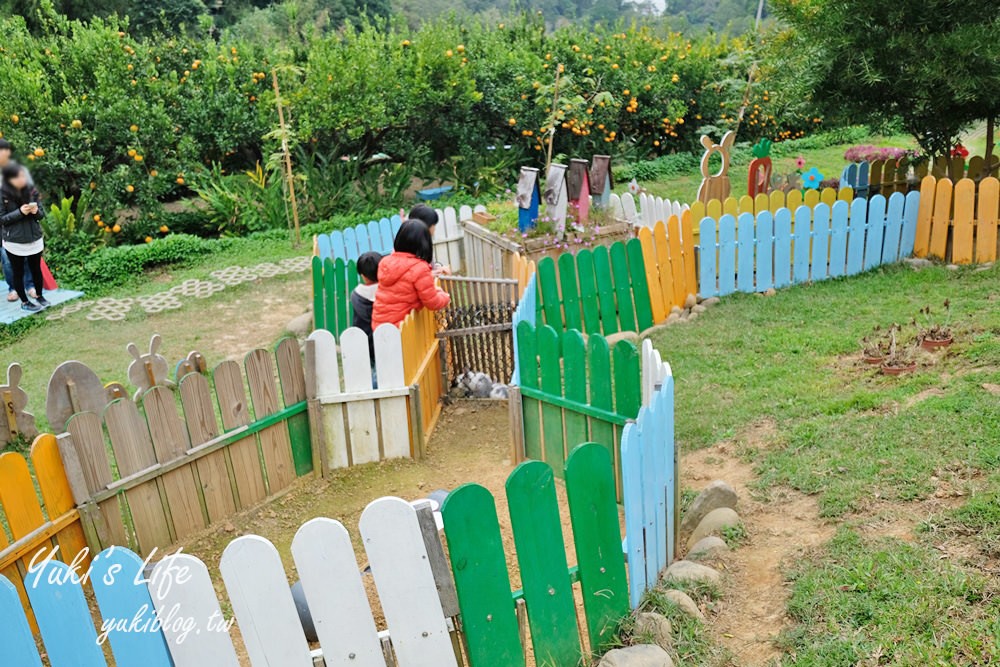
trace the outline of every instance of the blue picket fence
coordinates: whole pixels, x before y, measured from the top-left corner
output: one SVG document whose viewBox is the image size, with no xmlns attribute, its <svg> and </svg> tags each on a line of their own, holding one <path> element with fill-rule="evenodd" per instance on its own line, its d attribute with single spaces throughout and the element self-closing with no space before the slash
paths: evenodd
<svg viewBox="0 0 1000 667">
<path fill-rule="evenodd" d="M 324 260 L 328 258 L 334 259 L 355 260 L 362 254 L 373 251 L 386 255 L 392 252 L 394 239 L 402 222 L 398 215 L 389 217 L 325 234 L 320 234 L 316 236 L 317 255 Z"/>
<path fill-rule="evenodd" d="M 518 348 L 518 323 L 525 321 L 535 326 L 537 325 L 537 316 L 539 306 L 537 284 L 537 274 L 532 274 L 519 301 L 512 320 L 514 360 L 514 370 L 510 385 L 519 385 Z"/>
<path fill-rule="evenodd" d="M 813 208 L 802 206 L 793 212 L 783 207 L 775 213 L 763 210 L 755 217 L 747 212 L 738 217 L 724 215 L 717 221 L 706 216 L 700 225 L 699 266 L 699 287 L 704 297 L 729 295 L 734 292 L 762 292 L 769 289 L 855 274 L 908 257 L 913 253 L 919 205 L 919 191 L 906 194 L 896 193 L 887 198 L 878 194 L 866 200 L 859 198 L 850 203 L 839 201 L 832 206 L 822 203 Z"/>
<path fill-rule="evenodd" d="M 674 381 L 668 366 L 664 364 L 662 376 L 654 390 L 650 401 L 642 407 L 636 420 L 625 425 L 621 441 L 621 456 L 623 480 L 623 499 L 626 535 L 624 546 L 627 556 L 631 606 L 636 608 L 645 592 L 656 585 L 660 573 L 674 559 L 674 548 L 677 472 L 675 461 L 674 416 Z M 644 348 L 644 375 L 647 374 Z"/>
</svg>

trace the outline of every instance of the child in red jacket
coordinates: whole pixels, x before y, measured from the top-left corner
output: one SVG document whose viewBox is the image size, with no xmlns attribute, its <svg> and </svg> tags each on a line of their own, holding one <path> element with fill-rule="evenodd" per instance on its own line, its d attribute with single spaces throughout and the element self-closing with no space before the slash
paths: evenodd
<svg viewBox="0 0 1000 667">
<path fill-rule="evenodd" d="M 378 269 L 378 290 L 372 314 L 372 329 L 376 329 L 382 324 L 388 323 L 399 326 L 410 313 L 422 307 L 435 311 L 440 310 L 447 306 L 450 300 L 449 294 L 436 286 L 432 271 L 433 249 L 431 234 L 425 224 L 418 220 L 410 220 L 401 225 L 394 242 L 394 252 L 380 262 Z"/>
</svg>

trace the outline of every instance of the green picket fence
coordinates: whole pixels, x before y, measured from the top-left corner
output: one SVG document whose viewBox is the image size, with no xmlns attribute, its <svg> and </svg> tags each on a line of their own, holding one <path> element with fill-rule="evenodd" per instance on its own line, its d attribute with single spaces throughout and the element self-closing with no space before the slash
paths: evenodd
<svg viewBox="0 0 1000 667">
<path fill-rule="evenodd" d="M 558 330 L 575 329 L 589 334 L 597 333 L 605 336 L 624 331 L 642 331 L 655 325 L 650 296 L 647 272 L 640 240 L 636 238 L 625 242 L 616 242 L 609 247 L 601 246 L 559 256 L 557 261 L 548 256 L 538 262 L 537 269 L 540 297 L 540 310 L 544 315 L 544 323 Z"/>
<path fill-rule="evenodd" d="M 583 442 L 595 442 L 607 448 L 616 471 L 616 481 L 621 479 L 620 456 L 618 450 L 622 430 L 628 421 L 637 418 L 641 404 L 641 370 L 638 350 L 631 341 L 620 340 L 612 349 L 603 335 L 593 334 L 586 339 L 578 330 L 572 329 L 560 333 L 547 324 L 536 329 L 528 320 L 517 324 L 519 384 L 521 428 L 515 428 L 515 437 L 522 436 L 518 444 L 523 457 L 547 462 L 558 470 L 574 445 Z"/>
<path fill-rule="evenodd" d="M 314 319 L 314 330 L 325 329 L 331 332 L 338 340 L 343 331 L 352 326 L 353 312 L 350 303 L 350 295 L 359 282 L 355 261 L 339 258 L 335 260 L 329 258 L 323 259 L 315 255 L 312 260 L 312 272 Z"/>
<path fill-rule="evenodd" d="M 442 507 L 444 525 L 471 667 L 526 667 L 526 647 L 522 644 L 517 602 L 524 600 L 535 665 L 549 667 L 577 667 L 611 647 L 618 627 L 630 611 L 612 460 L 605 446 L 590 442 L 576 447 L 563 465 L 554 468 L 564 472 L 577 566 L 569 568 L 552 466 L 537 460 L 519 464 L 506 482 L 506 494 L 522 587 L 513 593 L 494 498 L 485 487 L 468 483 L 451 492 Z M 578 625 L 573 585 L 580 585 L 586 619 L 586 633 Z"/>
</svg>

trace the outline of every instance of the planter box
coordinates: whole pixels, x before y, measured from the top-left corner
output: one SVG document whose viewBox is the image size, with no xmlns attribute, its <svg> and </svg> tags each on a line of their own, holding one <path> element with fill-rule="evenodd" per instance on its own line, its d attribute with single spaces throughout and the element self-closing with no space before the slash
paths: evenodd
<svg viewBox="0 0 1000 667">
<path fill-rule="evenodd" d="M 629 223 L 621 221 L 602 227 L 591 245 L 570 243 L 567 250 L 561 246 L 547 245 L 544 239 L 525 239 L 519 242 L 492 231 L 472 220 L 462 221 L 464 234 L 466 270 L 467 275 L 488 278 L 514 278 L 513 257 L 515 253 L 530 261 L 537 261 L 547 256 L 556 257 L 567 252 L 575 254 L 578 250 L 595 245 L 609 246 L 618 241 L 625 241 L 633 237 L 633 227 Z"/>
</svg>

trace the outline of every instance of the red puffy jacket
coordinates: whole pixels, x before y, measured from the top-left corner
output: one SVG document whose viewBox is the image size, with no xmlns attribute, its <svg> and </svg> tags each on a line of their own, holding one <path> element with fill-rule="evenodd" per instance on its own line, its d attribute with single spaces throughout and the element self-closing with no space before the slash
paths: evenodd
<svg viewBox="0 0 1000 667">
<path fill-rule="evenodd" d="M 394 252 L 380 261 L 378 272 L 378 287 L 372 315 L 372 329 L 376 330 L 380 324 L 388 323 L 399 326 L 408 314 L 422 307 L 435 311 L 446 307 L 450 300 L 449 294 L 436 287 L 431 267 L 427 262 L 410 253 Z"/>
</svg>

